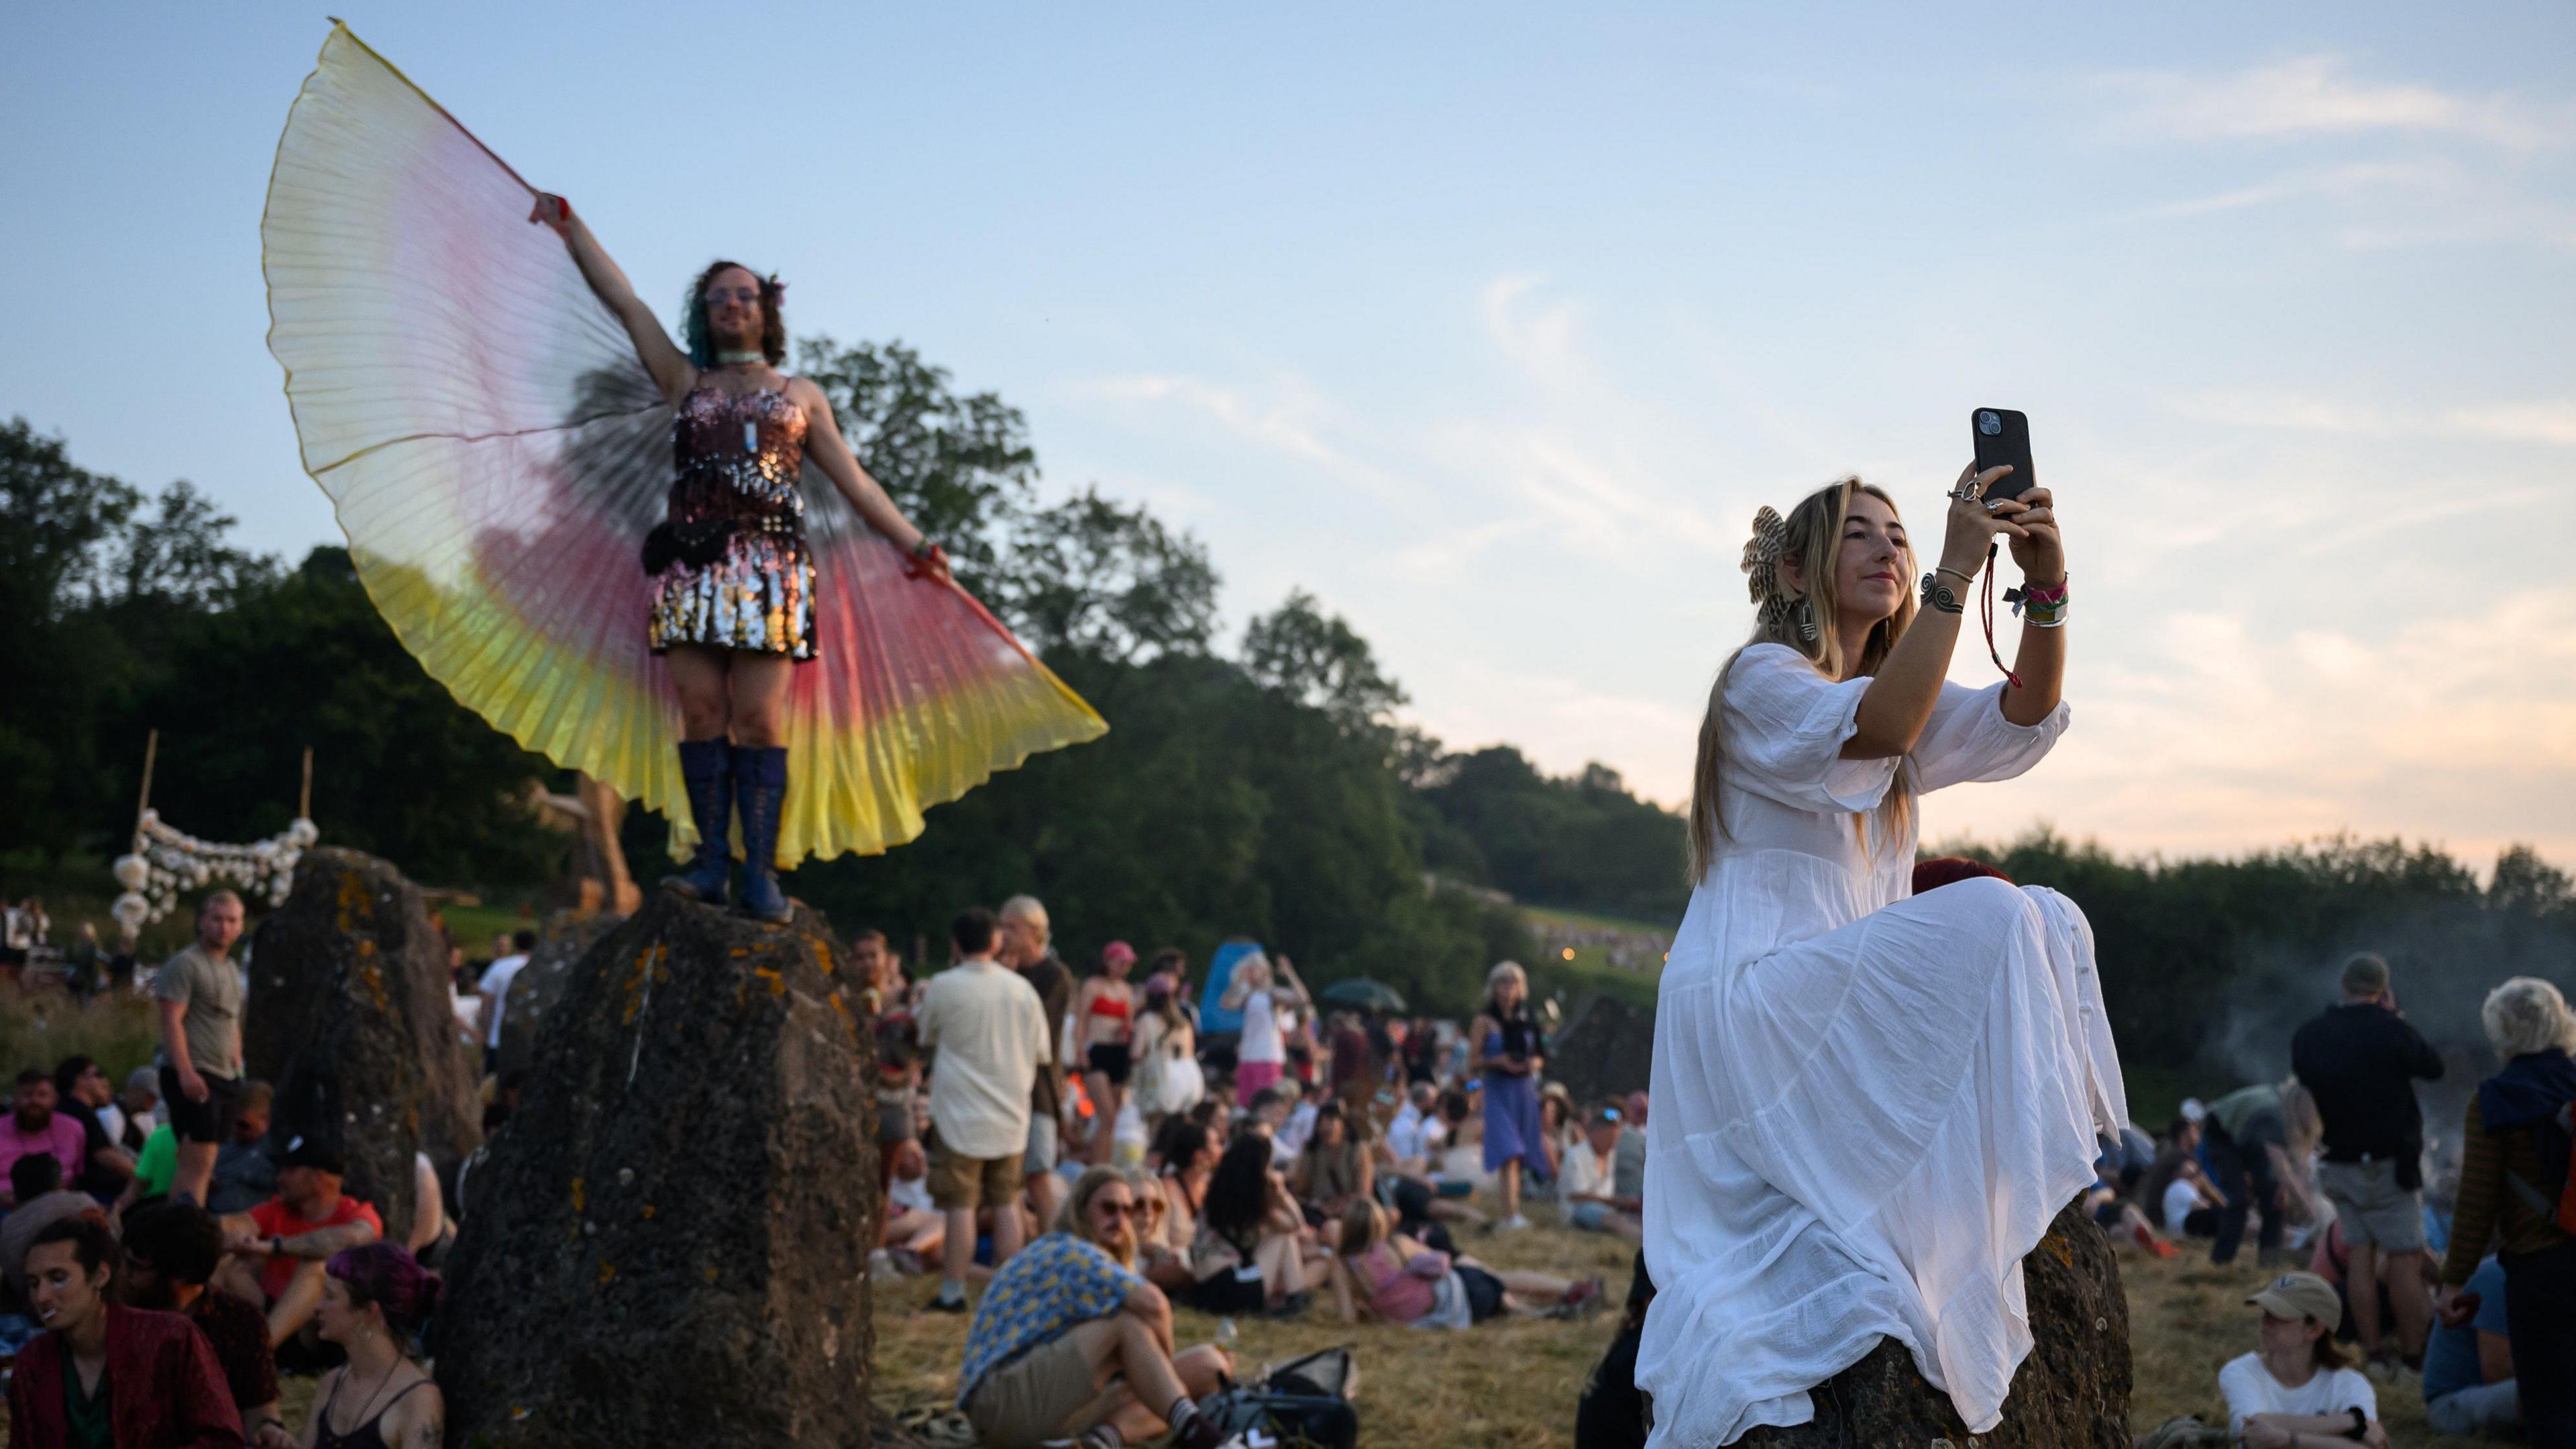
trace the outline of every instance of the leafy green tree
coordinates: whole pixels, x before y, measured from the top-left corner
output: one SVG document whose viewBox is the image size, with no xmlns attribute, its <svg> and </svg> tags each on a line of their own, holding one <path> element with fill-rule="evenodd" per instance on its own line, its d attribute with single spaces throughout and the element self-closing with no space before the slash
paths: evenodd
<svg viewBox="0 0 2576 1449">
<path fill-rule="evenodd" d="M 1048 653 L 1069 650 L 1116 662 L 1138 662 L 1169 653 L 1206 653 L 1215 630 L 1217 576 L 1202 545 L 1189 535 L 1173 533 L 1143 508 L 1119 504 L 1088 488 L 1063 502 L 1025 515 L 1010 529 L 1007 564 L 990 578 L 988 602 L 1036 649 Z"/>
<path fill-rule="evenodd" d="M 1409 701 L 1400 686 L 1380 670 L 1368 645 L 1340 616 L 1323 614 L 1314 596 L 1301 589 L 1293 591 L 1275 612 L 1255 618 L 1246 629 L 1243 666 L 1253 679 L 1294 701 L 1322 712 L 1347 732 L 1382 731 L 1387 714 Z"/>
<path fill-rule="evenodd" d="M 1005 531 L 1031 498 L 1038 469 L 1023 415 L 991 392 L 960 394 L 952 389 L 948 370 L 922 362 L 916 351 L 898 342 L 843 345 L 819 334 L 798 343 L 799 371 L 823 389 L 855 457 L 913 522 L 949 551 L 960 581 L 980 594 L 1002 551 Z"/>
</svg>

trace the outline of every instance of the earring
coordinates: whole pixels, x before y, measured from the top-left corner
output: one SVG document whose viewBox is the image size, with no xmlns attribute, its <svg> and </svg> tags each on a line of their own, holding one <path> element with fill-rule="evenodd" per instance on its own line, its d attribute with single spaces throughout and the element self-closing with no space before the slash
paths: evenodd
<svg viewBox="0 0 2576 1449">
<path fill-rule="evenodd" d="M 1811 599 L 1802 595 L 1798 601 L 1796 629 L 1801 640 L 1811 644 L 1817 641 L 1820 635 L 1820 629 Z"/>
</svg>

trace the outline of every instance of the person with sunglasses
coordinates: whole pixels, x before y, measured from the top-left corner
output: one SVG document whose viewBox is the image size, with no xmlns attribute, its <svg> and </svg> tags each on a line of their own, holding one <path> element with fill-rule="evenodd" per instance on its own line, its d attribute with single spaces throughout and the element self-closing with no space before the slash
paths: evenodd
<svg viewBox="0 0 2576 1449">
<path fill-rule="evenodd" d="M 1197 1408 L 1196 1399 L 1215 1391 L 1234 1368 L 1230 1355 L 1212 1344 L 1175 1352 L 1170 1300 L 1135 1270 L 1141 1212 L 1140 1195 L 1124 1171 L 1093 1166 L 1076 1182 L 1054 1230 L 1014 1255 L 993 1278 L 972 1319 L 959 1378 L 958 1405 L 987 1449 L 1020 1449 L 1069 1438 L 1090 1449 L 1110 1449 L 1170 1432 L 1181 1449 L 1214 1449 L 1224 1436 Z"/>
</svg>

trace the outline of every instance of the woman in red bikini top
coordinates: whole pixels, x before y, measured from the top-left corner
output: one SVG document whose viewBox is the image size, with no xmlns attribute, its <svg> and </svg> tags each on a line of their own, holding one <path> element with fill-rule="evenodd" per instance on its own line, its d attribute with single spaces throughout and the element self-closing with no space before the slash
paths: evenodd
<svg viewBox="0 0 2576 1449">
<path fill-rule="evenodd" d="M 1095 1108 L 1087 1159 L 1092 1165 L 1107 1165 L 1114 1149 L 1116 1122 L 1124 1106 L 1126 1089 L 1133 1069 L 1132 1039 L 1134 996 L 1129 977 L 1136 959 L 1135 950 L 1124 941 L 1113 941 L 1102 951 L 1102 971 L 1084 981 L 1075 1004 L 1077 1038 L 1086 1072 L 1085 1087 Z"/>
</svg>

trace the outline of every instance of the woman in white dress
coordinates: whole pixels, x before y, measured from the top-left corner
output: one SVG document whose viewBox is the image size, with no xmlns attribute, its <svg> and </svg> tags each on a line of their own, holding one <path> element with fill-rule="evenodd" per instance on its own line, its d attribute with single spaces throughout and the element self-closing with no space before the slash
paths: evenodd
<svg viewBox="0 0 2576 1449">
<path fill-rule="evenodd" d="M 1919 795 L 1954 784 L 2012 778 L 2036 763 L 2063 730 L 2064 557 L 2048 492 L 1988 503 L 1981 495 L 2005 470 L 1968 471 L 1951 497 L 1939 565 L 1916 608 L 1913 553 L 1888 495 L 1853 478 L 1811 494 L 1785 520 L 1763 508 L 1744 558 L 1760 620 L 1751 641 L 1721 668 L 1701 733 L 1691 828 L 1695 891 L 1662 979 L 1653 1061 L 1644 1254 L 1659 1292 L 1644 1326 L 1636 1382 L 1654 1398 L 1655 1446 L 1722 1446 L 1758 1425 L 1796 1425 L 1814 1417 L 1808 1391 L 1894 1336 L 1977 1434 L 1991 1430 L 2030 1341 L 2019 1262 L 2093 1176 L 2097 1129 L 2114 1132 L 2127 1115 L 2084 916 L 2056 892 L 1979 878 L 1911 897 Z M 2034 594 L 2011 680 L 1978 691 L 1944 683 L 1965 596 L 2001 534 Z"/>
</svg>

